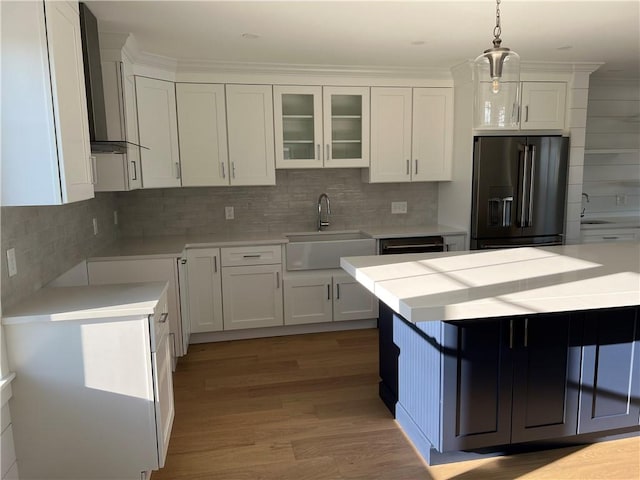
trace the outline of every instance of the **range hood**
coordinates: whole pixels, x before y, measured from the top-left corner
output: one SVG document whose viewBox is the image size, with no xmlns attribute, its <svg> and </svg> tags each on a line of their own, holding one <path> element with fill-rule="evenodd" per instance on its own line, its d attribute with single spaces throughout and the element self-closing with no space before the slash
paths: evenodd
<svg viewBox="0 0 640 480">
<path fill-rule="evenodd" d="M 138 145 L 123 139 L 113 140 L 108 139 L 102 71 L 97 20 L 85 3 L 79 3 L 80 22 L 83 56 L 89 127 L 91 149 L 93 153 L 126 153 L 127 147 L 132 146 L 140 147 Z"/>
</svg>

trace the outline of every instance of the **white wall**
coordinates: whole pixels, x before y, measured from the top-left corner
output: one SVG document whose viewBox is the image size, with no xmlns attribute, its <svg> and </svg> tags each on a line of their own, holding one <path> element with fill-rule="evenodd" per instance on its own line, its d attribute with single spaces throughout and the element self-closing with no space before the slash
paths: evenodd
<svg viewBox="0 0 640 480">
<path fill-rule="evenodd" d="M 583 181 L 583 191 L 589 195 L 591 202 L 582 204 L 586 208 L 585 217 L 621 216 L 640 215 L 640 83 L 636 80 L 592 80 L 589 91 Z"/>
</svg>

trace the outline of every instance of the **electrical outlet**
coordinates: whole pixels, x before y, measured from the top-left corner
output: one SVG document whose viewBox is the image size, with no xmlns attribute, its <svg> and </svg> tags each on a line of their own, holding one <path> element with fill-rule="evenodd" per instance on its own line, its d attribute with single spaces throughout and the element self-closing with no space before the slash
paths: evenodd
<svg viewBox="0 0 640 480">
<path fill-rule="evenodd" d="M 233 220 L 234 218 L 234 207 L 232 206 L 226 206 L 225 209 L 225 219 L 228 220 Z"/>
<path fill-rule="evenodd" d="M 405 201 L 403 202 L 392 202 L 391 205 L 391 213 L 394 214 L 406 214 L 407 212 L 407 202 Z"/>
<path fill-rule="evenodd" d="M 9 277 L 15 276 L 17 273 L 17 268 L 15 252 L 15 248 L 11 248 L 6 251 L 8 269 L 8 273 Z"/>
<path fill-rule="evenodd" d="M 98 225 L 97 218 L 93 218 L 92 221 L 93 225 L 93 229 L 94 235 L 97 235 L 98 233 Z"/>
<path fill-rule="evenodd" d="M 118 214 L 117 210 L 114 210 L 113 213 L 113 219 L 114 225 L 118 225 Z"/>
</svg>

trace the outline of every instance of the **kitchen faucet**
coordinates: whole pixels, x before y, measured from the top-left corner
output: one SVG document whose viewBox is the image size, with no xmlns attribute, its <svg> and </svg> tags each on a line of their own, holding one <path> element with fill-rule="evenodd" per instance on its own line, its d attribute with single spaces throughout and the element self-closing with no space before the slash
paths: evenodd
<svg viewBox="0 0 640 480">
<path fill-rule="evenodd" d="M 583 192 L 582 191 L 582 196 L 586 199 L 586 203 L 589 203 L 589 196 L 587 193 Z M 586 206 L 583 206 L 580 216 L 581 218 L 584 217 L 586 209 Z"/>
<path fill-rule="evenodd" d="M 330 224 L 327 216 L 331 214 L 329 197 L 326 193 L 322 193 L 319 197 L 318 202 L 318 216 L 317 221 L 318 231 L 323 230 L 323 227 L 328 227 Z M 323 198 L 326 199 L 326 211 L 327 219 L 324 221 L 322 221 L 322 202 Z"/>
</svg>

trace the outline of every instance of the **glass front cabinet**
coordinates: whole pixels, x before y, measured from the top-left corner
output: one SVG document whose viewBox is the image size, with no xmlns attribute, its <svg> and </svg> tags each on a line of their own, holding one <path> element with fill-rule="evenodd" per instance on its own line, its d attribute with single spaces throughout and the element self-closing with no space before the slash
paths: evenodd
<svg viewBox="0 0 640 480">
<path fill-rule="evenodd" d="M 274 86 L 274 100 L 276 151 L 276 168 L 369 167 L 369 87 L 278 86 Z"/>
</svg>

